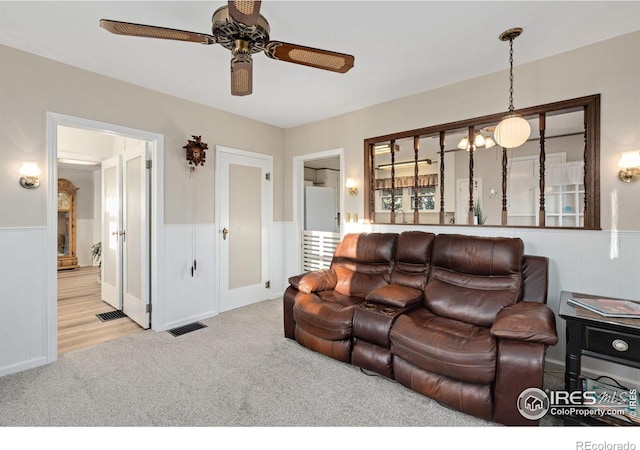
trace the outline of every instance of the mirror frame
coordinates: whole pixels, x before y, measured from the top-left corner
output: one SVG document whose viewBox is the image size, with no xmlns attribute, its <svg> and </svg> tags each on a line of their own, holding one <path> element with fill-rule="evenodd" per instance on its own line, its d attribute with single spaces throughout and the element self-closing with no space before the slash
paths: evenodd
<svg viewBox="0 0 640 450">
<path fill-rule="evenodd" d="M 546 116 L 584 110 L 584 186 L 585 190 L 584 211 L 584 225 L 580 227 L 549 227 L 544 224 L 544 196 L 541 195 L 539 214 L 541 225 L 506 225 L 506 179 L 503 171 L 503 198 L 502 225 L 486 225 L 493 227 L 524 228 L 544 228 L 559 229 L 566 228 L 584 230 L 600 230 L 600 94 L 588 96 L 520 109 L 513 111 L 526 119 L 539 119 L 544 123 Z M 440 136 L 441 149 L 444 149 L 444 137 L 447 132 L 459 132 L 468 129 L 472 139 L 473 130 L 499 123 L 507 113 L 500 113 L 385 135 L 364 139 L 364 217 L 369 223 L 388 224 L 395 224 L 395 214 L 390 214 L 391 222 L 375 222 L 375 170 L 374 145 L 384 143 L 392 144 L 398 139 L 413 138 L 415 143 L 421 138 Z M 444 222 L 444 211 L 441 210 L 439 224 L 426 224 L 414 223 L 411 225 L 432 226 L 474 226 L 469 224 L 449 224 Z M 470 177 L 470 191 L 473 181 L 473 152 L 471 152 Z M 538 180 L 543 188 L 544 164 L 541 164 Z M 540 141 L 543 150 L 545 135 L 541 132 Z M 441 164 L 440 179 L 447 169 Z M 503 148 L 503 161 L 506 156 L 506 149 Z M 543 161 L 543 152 L 539 153 L 541 161 Z"/>
</svg>

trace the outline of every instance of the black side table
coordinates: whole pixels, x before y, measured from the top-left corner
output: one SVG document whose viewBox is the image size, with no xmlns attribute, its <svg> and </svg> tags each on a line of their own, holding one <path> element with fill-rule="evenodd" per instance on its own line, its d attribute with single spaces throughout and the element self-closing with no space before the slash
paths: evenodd
<svg viewBox="0 0 640 450">
<path fill-rule="evenodd" d="M 574 306 L 567 302 L 569 298 L 604 298 L 606 297 L 563 291 L 561 293 L 559 314 L 566 322 L 565 389 L 570 392 L 582 390 L 581 381 L 581 359 L 583 355 L 610 362 L 640 369 L 640 319 L 620 318 L 609 318 L 580 307 Z"/>
</svg>

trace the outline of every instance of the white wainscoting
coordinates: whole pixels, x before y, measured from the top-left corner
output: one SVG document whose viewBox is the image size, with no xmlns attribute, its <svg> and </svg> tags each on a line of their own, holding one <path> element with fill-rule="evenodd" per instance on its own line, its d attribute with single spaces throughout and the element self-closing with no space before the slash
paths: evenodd
<svg viewBox="0 0 640 450">
<path fill-rule="evenodd" d="M 640 232 L 628 231 L 606 231 L 498 228 L 490 227 L 451 227 L 399 225 L 377 225 L 348 223 L 345 233 L 362 232 L 400 232 L 408 230 L 416 230 L 437 233 L 454 233 L 483 236 L 498 236 L 519 237 L 524 241 L 526 254 L 546 256 L 550 259 L 548 304 L 556 314 L 559 342 L 556 346 L 549 348 L 547 358 L 549 368 L 563 370 L 565 350 L 565 323 L 558 315 L 560 292 L 564 290 L 606 296 L 640 300 Z M 609 374 L 622 383 L 637 386 L 640 379 L 640 370 L 608 363 L 590 358 L 583 358 L 583 372 L 591 376 Z M 297 273 L 299 249 L 296 249 L 294 239 L 286 239 L 285 268 L 288 277 Z M 294 224 L 290 221 L 285 227 L 288 236 L 294 236 Z"/>
<path fill-rule="evenodd" d="M 0 228 L 0 287 L 0 377 L 48 363 L 46 337 L 51 330 L 47 330 L 47 314 L 49 294 L 47 290 L 46 227 L 28 228 Z M 165 293 L 162 306 L 163 313 L 159 324 L 154 324 L 154 329 L 164 330 L 183 325 L 218 314 L 218 302 L 215 284 L 215 224 L 185 225 L 164 225 L 164 241 L 165 269 L 162 275 Z M 284 257 L 287 246 L 284 239 L 288 223 L 274 222 L 272 229 L 272 241 L 270 263 L 272 298 L 282 297 L 288 277 L 284 275 Z M 195 236 L 197 268 L 192 278 L 191 272 L 194 229 Z"/>
<path fill-rule="evenodd" d="M 0 228 L 0 288 L 0 376 L 42 365 L 47 362 L 47 288 L 46 227 L 36 227 L 32 228 Z"/>
<path fill-rule="evenodd" d="M 164 281 L 165 297 L 164 318 L 162 329 L 169 329 L 203 319 L 218 314 L 218 302 L 214 288 L 215 270 L 215 228 L 213 224 L 199 224 L 195 226 L 188 224 L 165 224 L 164 228 L 165 242 L 165 266 Z M 191 272 L 194 256 L 197 262 L 193 277 Z M 195 242 L 193 239 L 195 232 Z"/>
<path fill-rule="evenodd" d="M 165 234 L 165 272 L 164 277 L 165 299 L 165 311 L 162 329 L 169 329 L 219 314 L 219 301 L 215 281 L 216 277 L 215 254 L 217 236 L 215 224 L 200 224 L 195 227 L 197 268 L 192 277 L 191 268 L 193 259 L 192 240 L 194 229 L 191 224 L 169 224 L 164 226 Z M 270 264 L 271 298 L 281 297 L 284 291 L 287 278 L 283 276 L 283 257 L 285 246 L 283 242 L 284 230 L 284 222 L 273 222 L 272 229 L 270 256 Z"/>
<path fill-rule="evenodd" d="M 270 265 L 271 293 L 270 298 L 281 298 L 288 284 L 287 281 L 288 277 L 284 275 L 285 271 L 284 265 L 286 245 L 285 242 L 287 234 L 285 235 L 287 222 L 273 222 L 272 227 L 272 233 L 270 247 Z"/>
</svg>

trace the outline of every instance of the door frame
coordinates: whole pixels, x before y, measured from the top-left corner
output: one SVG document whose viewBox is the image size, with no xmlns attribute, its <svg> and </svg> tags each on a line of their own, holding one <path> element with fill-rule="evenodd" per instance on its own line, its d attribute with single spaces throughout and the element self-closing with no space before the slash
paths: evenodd
<svg viewBox="0 0 640 450">
<path fill-rule="evenodd" d="M 455 197 L 456 201 L 455 216 L 455 223 L 458 225 L 474 225 L 473 223 L 469 224 L 468 221 L 468 205 L 469 199 L 467 194 L 469 185 L 469 178 L 458 178 L 456 181 L 456 195 Z M 474 202 L 479 201 L 481 206 L 483 202 L 482 195 L 483 197 L 483 182 L 482 177 L 473 178 L 474 186 L 474 193 L 479 194 L 473 198 Z M 463 223 L 458 222 L 458 212 L 460 212 L 461 216 L 467 220 Z M 464 197 L 464 205 L 462 202 L 462 195 L 458 195 L 458 192 L 464 190 L 466 197 Z M 463 210 L 459 208 L 465 208 Z"/>
<path fill-rule="evenodd" d="M 164 288 L 161 276 L 164 272 L 164 179 L 163 174 L 164 136 L 158 133 L 51 112 L 46 112 L 47 132 L 47 214 L 46 241 L 47 289 L 48 295 L 46 313 L 47 329 L 45 335 L 47 354 L 47 362 L 54 362 L 57 358 L 57 241 L 56 230 L 57 206 L 57 129 L 59 125 L 126 136 L 151 142 L 150 156 L 153 162 L 151 173 L 151 237 L 149 257 L 151 262 L 150 285 L 153 306 L 151 316 L 153 331 L 164 331 Z"/>
<path fill-rule="evenodd" d="M 342 148 L 295 156 L 293 158 L 292 190 L 293 202 L 293 224 L 295 232 L 294 235 L 294 257 L 297 270 L 302 266 L 302 240 L 301 236 L 304 228 L 304 162 L 325 159 L 336 157 L 340 158 L 340 172 L 339 185 L 340 207 L 340 219 L 343 223 L 345 204 L 344 190 L 345 178 L 344 148 Z M 341 240 L 345 233 L 345 226 L 341 223 L 340 227 Z"/>
<path fill-rule="evenodd" d="M 267 278 L 273 283 L 272 277 L 274 273 L 272 269 L 271 264 L 273 249 L 273 190 L 273 156 L 266 154 L 253 152 L 217 145 L 215 147 L 214 180 L 214 223 L 215 243 L 216 247 L 215 256 L 214 284 L 217 297 L 217 309 L 216 314 L 220 314 L 221 310 L 221 262 L 220 253 L 222 233 L 220 228 L 221 216 L 221 196 L 227 194 L 222 192 L 219 160 L 221 154 L 225 154 L 248 157 L 265 161 L 268 163 L 269 168 L 271 175 L 271 182 L 267 200 L 269 209 L 266 213 L 267 217 L 268 227 L 267 234 L 269 242 L 267 244 Z"/>
</svg>

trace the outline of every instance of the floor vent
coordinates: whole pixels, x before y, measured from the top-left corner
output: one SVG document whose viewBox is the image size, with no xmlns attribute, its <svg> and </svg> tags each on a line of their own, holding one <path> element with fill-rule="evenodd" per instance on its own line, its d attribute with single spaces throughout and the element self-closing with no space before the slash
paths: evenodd
<svg viewBox="0 0 640 450">
<path fill-rule="evenodd" d="M 183 335 L 187 333 L 208 327 L 200 322 L 195 322 L 190 324 L 175 328 L 168 331 L 171 335 L 175 337 Z"/>
<path fill-rule="evenodd" d="M 121 311 L 117 310 L 116 311 L 112 311 L 104 313 L 96 314 L 97 317 L 103 322 L 114 320 L 116 319 L 128 317 L 128 316 Z"/>
</svg>

